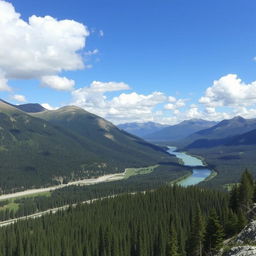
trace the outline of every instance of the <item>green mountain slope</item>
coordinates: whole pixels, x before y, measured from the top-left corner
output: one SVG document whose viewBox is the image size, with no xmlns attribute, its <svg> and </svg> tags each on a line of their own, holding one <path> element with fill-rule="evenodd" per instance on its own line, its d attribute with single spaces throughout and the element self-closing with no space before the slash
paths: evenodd
<svg viewBox="0 0 256 256">
<path fill-rule="evenodd" d="M 186 138 L 178 142 L 179 145 L 184 147 L 186 146 L 190 147 L 190 144 L 194 143 L 203 146 L 204 143 L 213 144 L 221 144 L 223 139 L 226 139 L 227 137 L 231 137 L 245 133 L 250 131 L 254 129 L 256 129 L 256 119 L 245 119 L 239 116 L 233 118 L 228 120 L 224 120 L 213 126 L 207 129 L 204 129 L 194 133 Z M 211 140 L 211 142 L 208 141 Z"/>
<path fill-rule="evenodd" d="M 126 167 L 139 167 L 155 164 L 160 161 L 169 161 L 173 159 L 162 149 L 133 136 L 121 131 L 110 123 L 81 109 L 70 107 L 63 108 L 57 111 L 45 111 L 40 114 L 43 119 L 32 116 L 4 102 L 0 102 L 0 190 L 6 192 L 12 190 L 18 190 L 33 187 L 45 186 L 76 179 L 85 178 L 102 175 L 108 173 L 122 172 Z"/>
<path fill-rule="evenodd" d="M 170 158 L 163 149 L 158 147 L 128 133 L 119 129 L 111 123 L 103 119 L 80 108 L 73 106 L 68 106 L 52 111 L 46 111 L 34 114 L 36 116 L 73 133 L 80 136 L 81 141 L 85 142 L 85 146 L 92 152 L 103 155 L 111 161 L 118 161 L 129 166 L 138 165 L 145 165 L 145 163 L 163 161 L 168 158 Z"/>
<path fill-rule="evenodd" d="M 0 98 L 0 102 L 2 102 L 6 104 L 11 106 L 28 113 L 32 113 L 41 112 L 47 110 L 44 107 L 37 103 L 31 103 L 16 105 L 11 104 L 1 99 Z"/>
</svg>

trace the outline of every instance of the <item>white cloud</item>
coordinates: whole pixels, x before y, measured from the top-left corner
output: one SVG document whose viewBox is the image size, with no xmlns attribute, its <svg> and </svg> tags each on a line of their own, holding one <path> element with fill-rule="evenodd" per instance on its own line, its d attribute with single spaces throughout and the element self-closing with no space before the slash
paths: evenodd
<svg viewBox="0 0 256 256">
<path fill-rule="evenodd" d="M 97 92 L 103 92 L 101 93 L 115 91 L 128 90 L 130 89 L 129 85 L 125 84 L 127 83 L 119 82 L 106 82 L 94 81 L 90 84 L 92 85 L 88 88 L 92 91 Z"/>
<path fill-rule="evenodd" d="M 169 96 L 168 98 L 168 102 L 172 102 L 167 104 L 163 107 L 167 110 L 171 110 L 174 111 L 178 109 L 179 108 L 183 107 L 187 104 L 185 102 L 187 101 L 184 99 L 176 99 L 175 97 Z"/>
<path fill-rule="evenodd" d="M 171 96 L 168 97 L 168 102 L 173 103 L 177 101 L 177 99 L 175 97 Z"/>
<path fill-rule="evenodd" d="M 87 56 L 90 56 L 95 55 L 99 53 L 99 50 L 97 49 L 96 49 L 89 51 L 85 52 L 86 57 Z"/>
<path fill-rule="evenodd" d="M 42 103 L 41 106 L 43 106 L 45 109 L 50 110 L 56 110 L 57 108 L 50 105 L 51 104 L 46 103 Z"/>
<path fill-rule="evenodd" d="M 165 101 L 167 97 L 161 92 L 154 92 L 148 95 L 138 94 L 135 92 L 131 92 L 133 93 L 127 94 L 123 93 L 117 97 L 112 98 L 111 104 L 115 107 L 134 108 L 153 107 Z"/>
<path fill-rule="evenodd" d="M 252 105 L 256 103 L 256 81 L 249 84 L 244 83 L 236 74 L 229 74 L 222 77 L 218 80 L 214 81 L 213 85 L 207 89 L 204 96 L 200 98 L 199 102 L 209 107 L 215 107 L 226 106 L 231 107 L 248 106 Z"/>
<path fill-rule="evenodd" d="M 82 24 L 72 20 L 58 20 L 50 16 L 40 17 L 33 15 L 26 21 L 21 18 L 20 14 L 16 12 L 12 4 L 8 2 L 0 0 L 0 29 L 1 33 L 0 40 L 0 70 L 5 73 L 4 79 L 22 79 L 39 78 L 43 76 L 55 75 L 66 70 L 75 70 L 85 68 L 81 55 L 77 52 L 85 48 L 86 38 L 89 34 L 86 27 Z M 1 80 L 1 88 L 7 88 L 3 83 Z"/>
<path fill-rule="evenodd" d="M 27 102 L 27 101 L 24 95 L 22 95 L 16 94 L 12 96 L 13 99 L 17 101 L 22 103 Z"/>
<path fill-rule="evenodd" d="M 72 92 L 73 100 L 72 104 L 79 106 L 85 109 L 90 112 L 94 113 L 110 120 L 116 122 L 141 120 L 153 120 L 153 117 L 159 115 L 159 110 L 158 113 L 153 109 L 160 104 L 167 101 L 168 97 L 164 94 L 160 92 L 154 92 L 148 95 L 140 94 L 135 92 L 127 93 L 122 93 L 119 95 L 109 99 L 105 94 L 107 92 L 120 91 L 125 90 L 129 90 L 130 86 L 123 82 L 119 83 L 115 82 L 107 82 L 93 81 L 89 87 L 86 87 L 75 90 Z"/>
<path fill-rule="evenodd" d="M 6 79 L 4 73 L 0 71 L 0 91 L 11 91 L 11 89 L 8 84 L 8 80 Z"/>
<path fill-rule="evenodd" d="M 43 76 L 41 79 L 41 85 L 44 87 L 49 87 L 58 90 L 72 90 L 75 84 L 74 80 L 67 79 L 66 77 L 52 76 Z"/>
</svg>

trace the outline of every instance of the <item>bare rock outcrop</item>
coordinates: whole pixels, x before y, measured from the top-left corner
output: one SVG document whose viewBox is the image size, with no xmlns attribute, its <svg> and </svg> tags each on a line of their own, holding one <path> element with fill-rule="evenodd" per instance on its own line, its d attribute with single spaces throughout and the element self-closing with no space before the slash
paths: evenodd
<svg viewBox="0 0 256 256">
<path fill-rule="evenodd" d="M 237 247 L 232 247 L 230 250 L 226 251 L 221 255 L 223 256 L 255 256 L 256 254 L 256 246 L 235 246 Z"/>
<path fill-rule="evenodd" d="M 256 243 L 256 221 L 252 221 L 242 230 L 232 242 L 236 244 L 247 244 Z"/>
</svg>

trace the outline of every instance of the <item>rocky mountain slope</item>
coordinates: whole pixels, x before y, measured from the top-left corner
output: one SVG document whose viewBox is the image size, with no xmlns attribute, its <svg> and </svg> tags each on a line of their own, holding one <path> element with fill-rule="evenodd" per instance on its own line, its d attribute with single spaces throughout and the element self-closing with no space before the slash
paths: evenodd
<svg viewBox="0 0 256 256">
<path fill-rule="evenodd" d="M 226 244 L 226 245 L 217 256 L 255 256 L 256 254 L 256 221 L 254 220 L 249 223 L 238 235 Z"/>
</svg>

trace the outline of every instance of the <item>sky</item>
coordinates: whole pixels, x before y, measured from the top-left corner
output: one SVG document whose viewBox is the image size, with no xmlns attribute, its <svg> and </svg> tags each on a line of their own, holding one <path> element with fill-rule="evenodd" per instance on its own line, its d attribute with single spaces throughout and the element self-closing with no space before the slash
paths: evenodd
<svg viewBox="0 0 256 256">
<path fill-rule="evenodd" d="M 255 20 L 256 2 L 252 0 L 138 0 L 64 0 L 44 1 L 20 0 L 6 1 L 0 0 L 0 98 L 15 104 L 38 103 L 49 109 L 55 109 L 67 105 L 75 105 L 105 118 L 116 124 L 127 122 L 141 122 L 152 121 L 167 124 L 174 124 L 187 119 L 198 118 L 209 120 L 219 120 L 231 118 L 238 115 L 248 118 L 256 118 L 256 39 Z"/>
</svg>

